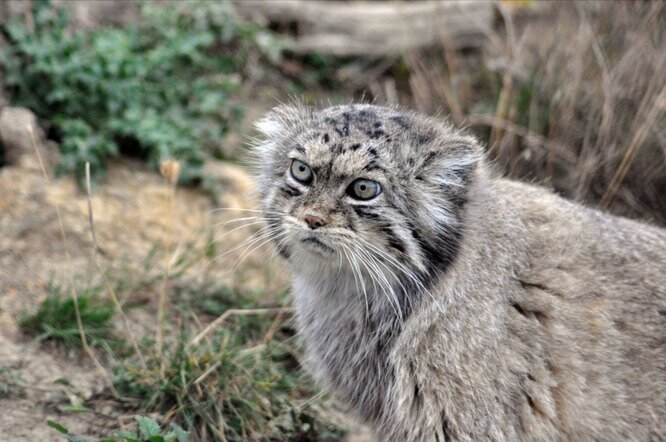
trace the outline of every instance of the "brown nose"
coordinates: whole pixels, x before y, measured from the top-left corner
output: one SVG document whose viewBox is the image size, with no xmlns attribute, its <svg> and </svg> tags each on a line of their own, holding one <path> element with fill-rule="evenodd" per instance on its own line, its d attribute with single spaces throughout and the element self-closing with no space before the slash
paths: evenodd
<svg viewBox="0 0 666 442">
<path fill-rule="evenodd" d="M 316 229 L 324 226 L 328 223 L 325 220 L 318 216 L 310 214 L 306 215 L 305 215 L 304 219 L 311 229 Z"/>
</svg>

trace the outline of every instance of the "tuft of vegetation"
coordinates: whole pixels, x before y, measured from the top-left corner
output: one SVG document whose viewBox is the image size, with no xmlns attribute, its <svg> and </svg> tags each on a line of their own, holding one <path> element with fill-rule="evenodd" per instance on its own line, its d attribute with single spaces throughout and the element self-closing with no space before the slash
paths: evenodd
<svg viewBox="0 0 666 442">
<path fill-rule="evenodd" d="M 138 409 L 158 412 L 181 424 L 191 432 L 196 440 L 291 440 L 312 441 L 339 440 L 342 432 L 325 418 L 318 407 L 321 400 L 311 400 L 318 393 L 312 382 L 300 369 L 299 359 L 302 351 L 291 326 L 283 317 L 285 313 L 281 308 L 251 309 L 246 307 L 260 305 L 263 294 L 243 295 L 227 287 L 197 290 L 199 301 L 185 303 L 180 310 L 172 311 L 171 322 L 178 325 L 172 328 L 169 338 L 162 349 L 156 349 L 152 343 L 146 343 L 144 350 L 145 368 L 135 359 L 126 360 L 115 368 L 115 386 L 122 395 L 133 399 Z M 223 311 L 226 319 L 204 336 L 196 333 L 199 329 L 197 316 Z"/>
<path fill-rule="evenodd" d="M 49 284 L 46 298 L 35 313 L 22 318 L 19 322 L 20 327 L 27 335 L 35 337 L 38 341 L 50 341 L 72 348 L 81 348 L 82 342 L 76 315 L 76 307 L 74 296 L 68 293 L 61 286 Z M 113 325 L 112 320 L 116 312 L 114 305 L 111 301 L 101 296 L 102 286 L 94 286 L 86 289 L 77 295 L 81 323 L 87 342 L 92 345 L 110 343 L 113 339 Z"/>
<path fill-rule="evenodd" d="M 94 439 L 89 437 L 73 434 L 63 425 L 54 421 L 47 421 L 47 425 L 65 436 L 67 442 L 91 442 L 95 441 L 104 442 L 189 442 L 189 433 L 176 424 L 170 424 L 171 430 L 167 432 L 162 430 L 158 422 L 151 418 L 139 415 L 135 417 L 137 423 L 138 431 L 131 431 L 124 429 L 116 431 L 112 437 L 107 437 L 99 439 Z"/>
<path fill-rule="evenodd" d="M 113 325 L 121 324 L 119 316 L 101 286 L 82 287 L 78 296 L 81 320 L 87 341 L 92 347 L 103 348 L 108 357 L 104 359 L 116 392 L 117 405 L 140 414 L 158 415 L 165 424 L 173 426 L 167 433 L 140 417 L 139 432 L 120 430 L 111 437 L 101 439 L 65 433 L 68 441 L 178 441 L 176 428 L 185 428 L 191 441 L 223 440 L 228 441 L 267 440 L 331 441 L 340 439 L 342 432 L 327 416 L 325 409 L 327 401 L 301 367 L 302 346 L 292 326 L 289 309 L 280 306 L 286 304 L 287 293 L 283 292 L 269 300 L 263 291 L 240 292 L 226 285 L 190 280 L 184 272 L 198 259 L 209 259 L 190 250 L 175 260 L 162 347 L 157 348 L 152 325 L 146 324 L 149 331 L 138 340 L 138 347 L 132 355 L 127 346 L 115 345 L 122 330 L 113 331 Z M 47 296 L 37 312 L 21 320 L 21 328 L 29 335 L 73 348 L 81 348 L 81 341 L 72 297 L 62 287 L 51 285 Z M 119 295 L 126 299 L 136 294 L 157 294 L 164 281 L 153 264 L 163 258 L 164 250 L 157 248 L 151 252 L 138 275 L 133 275 L 127 268 L 107 270 L 107 277 Z M 0 369 L 0 395 L 4 384 L 13 385 Z M 215 317 L 216 324 L 204 332 Z M 152 428 L 150 437 L 142 428 Z"/>
<path fill-rule="evenodd" d="M 0 67 L 4 73 L 4 84 L 12 95 L 13 104 L 27 107 L 52 124 L 52 134 L 58 141 L 63 155 L 59 171 L 76 173 L 79 178 L 83 178 L 85 162 L 89 162 L 94 173 L 102 172 L 108 159 L 123 152 L 145 159 L 155 168 L 166 158 L 177 158 L 182 166 L 180 181 L 185 184 L 201 179 L 205 152 L 218 153 L 222 137 L 239 119 L 243 109 L 232 101 L 232 96 L 239 86 L 242 70 L 251 51 L 256 50 L 272 59 L 279 57 L 281 47 L 268 32 L 239 20 L 228 2 L 142 3 L 140 24 L 89 31 L 71 32 L 66 10 L 55 8 L 49 0 L 35 0 L 30 17 L 12 16 L 0 30 L 8 43 L 0 53 Z"/>
</svg>

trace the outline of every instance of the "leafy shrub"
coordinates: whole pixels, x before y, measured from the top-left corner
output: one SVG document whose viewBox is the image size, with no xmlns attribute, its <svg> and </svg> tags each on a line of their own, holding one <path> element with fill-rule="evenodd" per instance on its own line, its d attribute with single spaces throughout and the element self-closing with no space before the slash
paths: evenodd
<svg viewBox="0 0 666 442">
<path fill-rule="evenodd" d="M 71 32 L 66 10 L 54 8 L 48 0 L 34 1 L 32 11 L 33 25 L 20 16 L 11 17 L 1 30 L 9 45 L 0 53 L 0 66 L 5 72 L 5 85 L 12 94 L 14 104 L 30 108 L 40 117 L 51 121 L 63 155 L 60 172 L 74 172 L 81 178 L 85 162 L 90 162 L 93 171 L 103 171 L 106 160 L 122 151 L 143 157 L 155 168 L 165 158 L 177 158 L 182 164 L 181 183 L 200 179 L 204 150 L 215 151 L 223 136 L 238 119 L 242 110 L 229 99 L 239 86 L 240 73 L 252 49 L 273 50 L 268 54 L 275 58 L 280 54 L 268 35 L 255 26 L 238 21 L 229 2 L 193 2 L 157 5 L 150 2 L 142 3 L 140 24 L 81 32 Z"/>
</svg>

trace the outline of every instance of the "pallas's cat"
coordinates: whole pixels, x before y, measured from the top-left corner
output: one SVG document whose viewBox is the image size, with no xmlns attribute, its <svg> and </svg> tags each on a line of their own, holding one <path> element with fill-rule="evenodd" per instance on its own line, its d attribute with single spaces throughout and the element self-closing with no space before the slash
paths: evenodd
<svg viewBox="0 0 666 442">
<path fill-rule="evenodd" d="M 277 107 L 257 124 L 262 136 L 255 147 L 263 214 L 280 253 L 293 269 L 293 295 L 299 331 L 306 343 L 309 364 L 318 378 L 375 430 L 378 441 L 525 441 L 658 440 L 666 436 L 666 232 L 658 228 L 609 215 L 569 202 L 541 188 L 505 179 L 490 170 L 479 143 L 471 136 L 437 120 L 388 108 L 362 104 L 316 109 L 298 105 Z"/>
</svg>

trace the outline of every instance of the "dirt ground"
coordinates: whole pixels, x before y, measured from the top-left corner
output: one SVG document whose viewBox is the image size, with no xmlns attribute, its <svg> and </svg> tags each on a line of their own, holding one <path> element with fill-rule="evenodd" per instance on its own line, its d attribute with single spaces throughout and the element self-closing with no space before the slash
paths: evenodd
<svg viewBox="0 0 666 442">
<path fill-rule="evenodd" d="M 50 281 L 68 285 L 82 286 L 101 280 L 94 262 L 87 196 L 72 177 L 54 178 L 52 166 L 58 159 L 57 147 L 37 132 L 38 144 L 49 175 L 49 183 L 45 179 L 29 136 L 22 137 L 20 131 L 14 133 L 12 163 L 0 168 L 0 411 L 0 433 L 3 441 L 62 441 L 57 432 L 46 425 L 47 420 L 57 421 L 77 434 L 111 434 L 113 430 L 132 421 L 134 413 L 124 412 L 105 393 L 105 379 L 88 357 L 77 355 L 62 355 L 60 351 L 27 339 L 18 329 L 18 318 L 35 311 L 45 296 Z M 220 224 L 233 218 L 251 215 L 241 210 L 215 211 L 220 208 L 255 208 L 251 178 L 243 167 L 212 160 L 206 164 L 207 172 L 213 179 L 214 192 L 191 188 L 178 188 L 171 204 L 168 197 L 171 190 L 160 175 L 137 161 L 123 159 L 112 163 L 104 180 L 93 189 L 91 201 L 94 227 L 102 265 L 112 266 L 119 262 L 131 266 L 142 266 L 154 245 L 167 243 L 174 250 L 202 250 L 211 238 L 218 238 L 218 250 L 229 250 L 260 228 L 258 224 L 233 232 Z M 257 288 L 276 293 L 288 287 L 288 273 L 268 245 L 249 255 L 240 267 L 230 272 L 238 257 L 236 253 L 215 261 L 205 260 L 188 270 L 188 277 L 205 276 L 241 288 Z M 136 333 L 147 332 L 142 325 L 154 322 L 156 299 L 150 299 L 147 309 L 134 309 L 129 313 Z M 335 419 L 353 427 L 346 440 L 368 441 L 368 432 L 336 412 Z M 84 402 L 96 412 L 81 413 L 73 412 Z M 63 243 L 58 212 L 62 221 L 67 246 Z M 229 142 L 242 143 L 242 136 L 236 135 Z M 263 111 L 257 109 L 246 118 L 254 118 Z M 14 128 L 24 123 L 16 121 Z"/>
<path fill-rule="evenodd" d="M 45 425 L 47 419 L 56 420 L 77 433 L 99 432 L 101 426 L 118 427 L 123 418 L 119 411 L 109 406 L 99 413 L 73 413 L 68 410 L 86 400 L 93 399 L 104 389 L 104 379 L 87 358 L 64 356 L 27 340 L 18 329 L 18 318 L 35 310 L 45 295 L 49 280 L 69 285 L 72 277 L 80 284 L 98 280 L 101 276 L 94 265 L 87 196 L 71 177 L 53 178 L 52 167 L 46 165 L 52 182 L 44 180 L 36 154 L 26 145 L 14 158 L 13 164 L 0 168 L 0 387 L 6 385 L 4 393 L 0 388 L 0 432 L 3 440 L 22 441 L 61 440 L 55 431 Z M 207 166 L 219 192 L 215 196 L 198 189 L 178 188 L 172 205 L 168 200 L 169 188 L 160 176 L 139 163 L 123 160 L 112 164 L 104 181 L 95 188 L 91 199 L 96 237 L 101 253 L 101 261 L 110 265 L 120 260 L 141 266 L 153 246 L 170 240 L 173 250 L 188 248 L 203 249 L 206 242 L 219 233 L 212 225 L 244 213 L 232 211 L 214 212 L 220 206 L 239 208 L 255 207 L 251 197 L 251 180 L 241 167 L 221 162 L 212 162 Z M 228 271 L 237 256 L 232 256 L 189 270 L 194 273 L 206 271 L 222 282 L 255 287 L 264 285 L 270 249 L 264 248 L 248 258 L 242 268 L 232 274 Z M 224 249 L 238 243 L 254 231 L 250 228 L 227 235 L 218 247 Z M 58 156 L 53 147 L 41 139 L 42 153 L 47 164 Z M 285 273 L 281 281 L 272 280 L 272 286 L 279 290 L 287 285 Z M 63 244 L 58 216 L 60 210 L 67 246 Z"/>
</svg>

